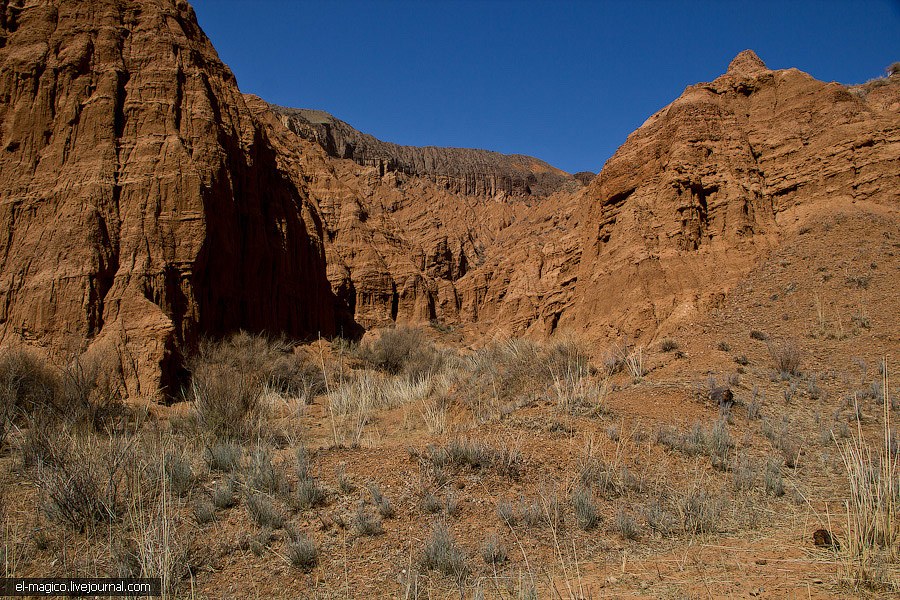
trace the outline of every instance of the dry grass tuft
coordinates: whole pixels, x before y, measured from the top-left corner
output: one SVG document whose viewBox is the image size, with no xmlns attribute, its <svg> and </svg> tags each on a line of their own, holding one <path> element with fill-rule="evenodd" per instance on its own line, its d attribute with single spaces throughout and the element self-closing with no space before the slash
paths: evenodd
<svg viewBox="0 0 900 600">
<path fill-rule="evenodd" d="M 882 399 L 883 411 L 883 444 L 880 451 L 874 451 L 864 440 L 861 426 L 857 420 L 857 437 L 843 442 L 837 442 L 850 486 L 850 495 L 846 503 L 847 539 L 840 551 L 847 582 L 855 588 L 900 591 L 900 570 L 896 569 L 900 553 L 900 519 L 896 518 L 900 499 L 900 458 L 892 451 L 890 421 L 890 403 L 885 392 Z M 882 373 L 884 390 L 889 389 L 886 367 Z"/>
<path fill-rule="evenodd" d="M 464 581 L 469 571 L 466 554 L 456 543 L 446 525 L 442 523 L 436 523 L 431 535 L 425 544 L 421 562 L 423 568 L 429 570 L 435 570 L 445 575 L 450 576 L 459 582 Z"/>
<path fill-rule="evenodd" d="M 799 346 L 793 341 L 789 340 L 781 344 L 770 343 L 767 347 L 772 358 L 776 369 L 781 376 L 786 379 L 801 374 L 802 352 Z"/>
</svg>

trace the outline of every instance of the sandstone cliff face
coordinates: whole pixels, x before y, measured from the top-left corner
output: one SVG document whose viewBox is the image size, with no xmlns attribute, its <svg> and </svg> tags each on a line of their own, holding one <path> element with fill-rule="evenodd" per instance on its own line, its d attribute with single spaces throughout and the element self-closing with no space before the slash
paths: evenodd
<svg viewBox="0 0 900 600">
<path fill-rule="evenodd" d="M 689 87 L 677 100 L 653 116 L 625 142 L 583 194 L 582 211 L 583 256 L 579 270 L 575 304 L 564 316 L 562 324 L 610 334 L 649 335 L 670 328 L 712 305 L 779 240 L 779 230 L 804 207 L 824 210 L 827 203 L 859 201 L 897 203 L 900 186 L 900 120 L 897 116 L 900 82 L 896 76 L 868 94 L 834 83 L 823 83 L 795 69 L 770 71 L 754 53 L 746 51 L 737 56 L 725 74 L 712 82 Z"/>
<path fill-rule="evenodd" d="M 322 214 L 329 280 L 340 307 L 340 331 L 354 334 L 360 327 L 386 326 L 394 323 L 428 323 L 430 320 L 463 327 L 475 334 L 521 335 L 534 332 L 537 336 L 553 331 L 561 290 L 569 290 L 560 282 L 578 261 L 578 238 L 572 223 L 575 196 L 564 191 L 547 197 L 517 197 L 501 191 L 491 196 L 456 193 L 426 177 L 385 170 L 348 159 L 335 159 L 318 143 L 298 135 L 264 101 L 248 95 L 247 102 L 260 120 L 265 122 L 285 169 L 300 178 Z"/>
<path fill-rule="evenodd" d="M 784 225 L 804 206 L 823 207 L 824 202 L 862 200 L 880 202 L 896 201 L 898 166 L 897 80 L 852 90 L 838 84 L 824 84 L 796 70 L 771 71 L 750 51 L 735 58 L 727 73 L 713 82 L 695 85 L 634 133 L 596 178 L 581 175 L 588 186 L 582 193 L 558 193 L 523 204 L 502 193 L 492 198 L 463 198 L 420 178 L 337 160 L 305 165 L 301 170 L 315 175 L 308 185 L 324 216 L 330 282 L 347 313 L 364 326 L 433 319 L 463 325 L 476 334 L 547 335 L 561 327 L 595 338 L 630 336 L 646 338 L 665 333 L 721 302 L 731 286 L 780 241 Z M 330 156 L 353 153 L 326 131 L 300 137 L 317 140 Z M 281 110 L 270 121 L 270 127 L 298 131 Z M 285 147 L 302 143 L 285 132 L 280 137 Z M 311 122 L 331 117 L 308 115 Z"/>
<path fill-rule="evenodd" d="M 114 0 L 22 2 L 0 2 L 0 217 L 5 234 L 0 242 L 0 335 L 6 344 L 19 339 L 59 352 L 75 351 L 84 339 L 96 350 L 116 353 L 130 394 L 153 393 L 159 386 L 174 388 L 180 348 L 203 334 L 218 334 L 238 328 L 278 330 L 295 335 L 333 332 L 333 297 L 327 282 L 319 219 L 302 190 L 277 168 L 274 150 L 244 102 L 231 72 L 220 62 L 187 3 L 180 0 Z"/>
<path fill-rule="evenodd" d="M 332 157 L 352 160 L 361 165 L 374 167 L 380 175 L 393 171 L 429 179 L 442 188 L 460 194 L 493 196 L 500 193 L 517 196 L 546 196 L 561 190 L 575 191 L 581 185 L 574 177 L 538 159 L 522 155 L 507 155 L 483 150 L 454 148 L 403 146 L 385 142 L 360 132 L 344 122 L 323 111 L 291 108 L 269 105 L 285 126 L 300 137 L 317 143 Z"/>
<path fill-rule="evenodd" d="M 369 327 L 438 320 L 473 336 L 518 335 L 545 336 L 566 328 L 596 339 L 626 335 L 647 338 L 673 329 L 720 300 L 796 222 L 832 205 L 853 201 L 897 205 L 900 177 L 900 77 L 852 88 L 818 81 L 796 70 L 770 71 L 753 53 L 741 53 L 723 77 L 691 87 L 632 134 L 599 175 L 579 174 L 586 186 L 536 160 L 469 151 L 401 148 L 376 141 L 327 116 L 275 109 L 258 98 L 241 95 L 233 78 L 199 28 L 192 11 L 182 0 L 116 0 L 20 2 L 0 0 L 0 215 L 6 234 L 0 241 L 0 344 L 25 341 L 61 355 L 83 350 L 115 356 L 130 395 L 176 390 L 182 352 L 203 335 L 218 335 L 239 328 L 291 335 L 357 335 Z"/>
</svg>

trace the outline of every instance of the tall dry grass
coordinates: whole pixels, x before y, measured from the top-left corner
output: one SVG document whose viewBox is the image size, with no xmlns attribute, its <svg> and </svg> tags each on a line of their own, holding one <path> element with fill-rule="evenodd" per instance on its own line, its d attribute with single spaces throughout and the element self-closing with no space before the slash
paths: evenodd
<svg viewBox="0 0 900 600">
<path fill-rule="evenodd" d="M 897 511 L 900 506 L 900 455 L 892 448 L 891 407 L 889 397 L 887 359 L 882 370 L 883 443 L 881 449 L 873 449 L 864 438 L 861 425 L 857 420 L 857 437 L 837 443 L 848 479 L 850 493 L 845 505 L 847 524 L 846 541 L 841 545 L 840 554 L 843 563 L 845 580 L 853 587 L 898 591 L 900 587 L 900 516 Z"/>
</svg>

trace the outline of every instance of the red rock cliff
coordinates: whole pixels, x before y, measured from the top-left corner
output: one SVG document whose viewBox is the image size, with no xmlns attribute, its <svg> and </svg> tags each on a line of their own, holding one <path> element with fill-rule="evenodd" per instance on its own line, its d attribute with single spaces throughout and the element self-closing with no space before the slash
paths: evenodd
<svg viewBox="0 0 900 600">
<path fill-rule="evenodd" d="M 4 234 L 0 240 L 0 335 L 5 342 L 22 339 L 57 352 L 76 350 L 83 339 L 118 356 L 130 394 L 152 393 L 159 385 L 173 387 L 180 348 L 203 334 L 220 334 L 237 328 L 279 330 L 294 336 L 334 332 L 333 299 L 326 277 L 319 219 L 304 190 L 278 169 L 273 148 L 246 105 L 234 79 L 197 24 L 193 10 L 182 0 L 111 0 L 26 2 L 1 0 L 0 5 L 0 213 Z"/>
<path fill-rule="evenodd" d="M 900 199 L 900 77 L 894 76 L 871 85 L 851 88 L 835 83 L 825 83 L 795 69 L 769 70 L 752 51 L 741 52 L 725 73 L 714 81 L 690 86 L 678 99 L 654 115 L 625 142 L 586 189 L 581 202 L 582 257 L 574 300 L 560 324 L 610 335 L 653 334 L 670 328 L 713 304 L 779 240 L 783 227 L 792 222 L 799 210 L 825 211 L 830 203 L 872 202 L 897 204 Z"/>
</svg>

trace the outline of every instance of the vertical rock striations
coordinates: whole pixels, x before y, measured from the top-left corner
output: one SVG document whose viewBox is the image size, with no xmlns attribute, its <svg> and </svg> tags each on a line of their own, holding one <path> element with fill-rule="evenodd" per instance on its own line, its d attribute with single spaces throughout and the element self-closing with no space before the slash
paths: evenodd
<svg viewBox="0 0 900 600">
<path fill-rule="evenodd" d="M 0 334 L 6 343 L 18 338 L 58 352 L 74 351 L 85 338 L 94 350 L 115 351 L 130 394 L 149 393 L 161 386 L 174 390 L 179 350 L 202 334 L 220 334 L 240 327 L 299 335 L 333 331 L 333 297 L 327 282 L 319 219 L 304 190 L 278 169 L 275 152 L 243 100 L 236 83 L 197 24 L 193 11 L 183 0 L 58 0 L 29 3 L 3 1 L 0 34 L 0 217 L 5 234 L 0 242 Z"/>
<path fill-rule="evenodd" d="M 671 330 L 722 299 L 731 286 L 754 267 L 796 219 L 854 202 L 874 204 L 895 219 L 900 177 L 900 75 L 853 88 L 818 81 L 796 70 L 771 71 L 751 52 L 741 53 L 717 80 L 692 86 L 633 133 L 599 173 L 570 176 L 532 158 L 470 150 L 402 147 L 378 141 L 323 113 L 278 108 L 241 93 L 183 0 L 0 0 L 0 295 L 0 342 L 38 344 L 57 356 L 85 350 L 114 358 L 130 395 L 178 391 L 182 352 L 203 335 L 219 335 L 240 328 L 295 336 L 357 334 L 367 327 L 435 320 L 458 325 L 469 335 L 548 335 L 563 327 L 596 338 L 625 335 L 648 337 Z"/>
<path fill-rule="evenodd" d="M 379 140 L 320 110 L 298 109 L 269 105 L 283 125 L 299 136 L 319 144 L 330 157 L 354 160 L 358 165 L 374 167 L 381 176 L 390 171 L 429 179 L 442 188 L 458 194 L 494 196 L 499 193 L 515 196 L 546 196 L 561 190 L 575 191 L 580 185 L 579 181 L 568 174 L 538 159 L 522 155 L 506 155 L 495 152 L 475 149 L 403 146 Z"/>
</svg>

